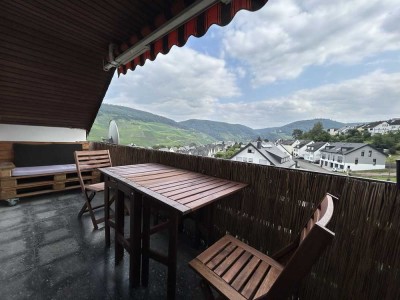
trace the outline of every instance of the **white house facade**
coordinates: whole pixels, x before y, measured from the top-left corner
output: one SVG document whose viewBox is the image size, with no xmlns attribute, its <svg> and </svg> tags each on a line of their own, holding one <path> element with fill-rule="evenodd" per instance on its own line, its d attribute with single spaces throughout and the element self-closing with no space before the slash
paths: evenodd
<svg viewBox="0 0 400 300">
<path fill-rule="evenodd" d="M 364 170 L 384 169 L 385 167 L 386 155 L 367 144 L 359 143 L 332 143 L 321 150 L 320 166 L 326 169 L 331 170 L 343 171 L 344 172 L 351 170 L 353 171 Z"/>
<path fill-rule="evenodd" d="M 279 167 L 292 168 L 295 166 L 295 163 L 288 154 L 281 151 L 272 143 L 264 143 L 259 141 L 250 143 L 243 148 L 233 156 L 232 155 L 231 160 L 264 165 L 270 165 Z"/>
<path fill-rule="evenodd" d="M 338 134 L 338 129 L 336 128 L 328 128 L 327 131 L 331 136 L 334 136 Z"/>
<path fill-rule="evenodd" d="M 304 158 L 304 156 L 306 153 L 307 146 L 313 143 L 313 141 L 305 140 L 301 140 L 299 144 L 296 145 L 293 149 L 293 157 L 296 158 Z"/>
<path fill-rule="evenodd" d="M 400 131 L 400 119 L 392 119 L 388 121 L 388 123 L 390 127 L 390 131 L 394 131 L 395 132 Z"/>
<path fill-rule="evenodd" d="M 293 157 L 293 151 L 294 147 L 298 145 L 301 142 L 298 140 L 284 140 L 278 139 L 275 144 L 278 148 L 280 150 L 283 152 L 287 153 L 292 159 Z"/>
<path fill-rule="evenodd" d="M 325 142 L 318 142 L 307 145 L 307 147 L 306 152 L 303 159 L 313 163 L 319 163 L 321 156 L 321 150 L 325 148 L 325 146 L 329 145 L 329 143 Z"/>
</svg>

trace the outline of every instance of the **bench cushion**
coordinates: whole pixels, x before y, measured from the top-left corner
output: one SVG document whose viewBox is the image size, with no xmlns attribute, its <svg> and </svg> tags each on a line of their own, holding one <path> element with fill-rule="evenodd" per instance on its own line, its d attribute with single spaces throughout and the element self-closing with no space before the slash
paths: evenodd
<svg viewBox="0 0 400 300">
<path fill-rule="evenodd" d="M 12 176 L 27 176 L 42 175 L 59 173 L 72 172 L 76 172 L 76 165 L 74 164 L 66 164 L 62 165 L 51 165 L 47 166 L 25 167 L 17 167 L 12 170 Z"/>
</svg>

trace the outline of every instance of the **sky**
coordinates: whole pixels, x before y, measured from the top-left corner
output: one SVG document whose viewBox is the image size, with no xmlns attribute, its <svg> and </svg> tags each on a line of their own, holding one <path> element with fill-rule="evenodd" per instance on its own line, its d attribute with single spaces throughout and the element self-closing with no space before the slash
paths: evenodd
<svg viewBox="0 0 400 300">
<path fill-rule="evenodd" d="M 331 1 L 309 0 L 271 0 L 257 12 L 240 11 L 229 25 L 222 27 L 213 25 L 202 38 L 191 37 L 186 45 L 181 48 L 174 46 L 167 55 L 158 55 L 154 62 L 146 61 L 145 65 L 118 77 L 114 76 L 104 100 L 105 103 L 126 106 L 164 116 L 177 121 L 192 119 L 211 120 L 245 125 L 255 129 L 278 126 L 305 119 L 326 118 L 342 122 L 365 122 L 400 118 L 400 2 L 396 0 L 343 0 Z"/>
</svg>

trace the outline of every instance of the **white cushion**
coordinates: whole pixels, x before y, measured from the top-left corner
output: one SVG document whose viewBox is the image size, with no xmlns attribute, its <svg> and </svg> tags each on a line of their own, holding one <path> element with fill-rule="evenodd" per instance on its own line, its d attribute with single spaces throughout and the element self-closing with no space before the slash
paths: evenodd
<svg viewBox="0 0 400 300">
<path fill-rule="evenodd" d="M 59 173 L 72 172 L 76 172 L 76 165 L 74 164 L 67 164 L 63 165 L 52 165 L 46 166 L 24 167 L 17 167 L 12 170 L 12 176 L 25 176 L 42 175 Z"/>
</svg>

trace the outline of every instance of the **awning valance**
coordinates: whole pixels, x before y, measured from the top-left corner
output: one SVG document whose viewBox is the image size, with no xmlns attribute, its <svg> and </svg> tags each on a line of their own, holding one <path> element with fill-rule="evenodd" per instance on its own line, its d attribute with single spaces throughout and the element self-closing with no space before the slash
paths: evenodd
<svg viewBox="0 0 400 300">
<path fill-rule="evenodd" d="M 124 65 L 118 66 L 118 73 L 126 74 L 127 70 L 134 70 L 138 65 L 143 66 L 146 60 L 150 59 L 153 62 L 159 53 L 167 54 L 174 45 L 181 47 L 185 45 L 190 36 L 201 37 L 207 32 L 211 25 L 216 24 L 220 26 L 224 26 L 230 23 L 233 18 L 238 11 L 243 9 L 251 11 L 255 11 L 261 8 L 266 4 L 268 0 L 233 0 L 228 3 L 218 2 L 212 5 L 202 12 L 173 29 L 160 38 L 147 45 L 148 49 Z M 188 6 L 193 4 L 194 1 L 189 1 L 182 0 L 175 1 L 169 10 L 164 12 L 156 17 L 154 23 L 143 28 L 137 33 L 131 37 L 129 41 L 119 46 L 115 51 L 114 55 L 116 56 L 133 47 L 143 39 L 150 35 L 154 31 L 161 27 L 173 18 L 182 13 Z"/>
</svg>

